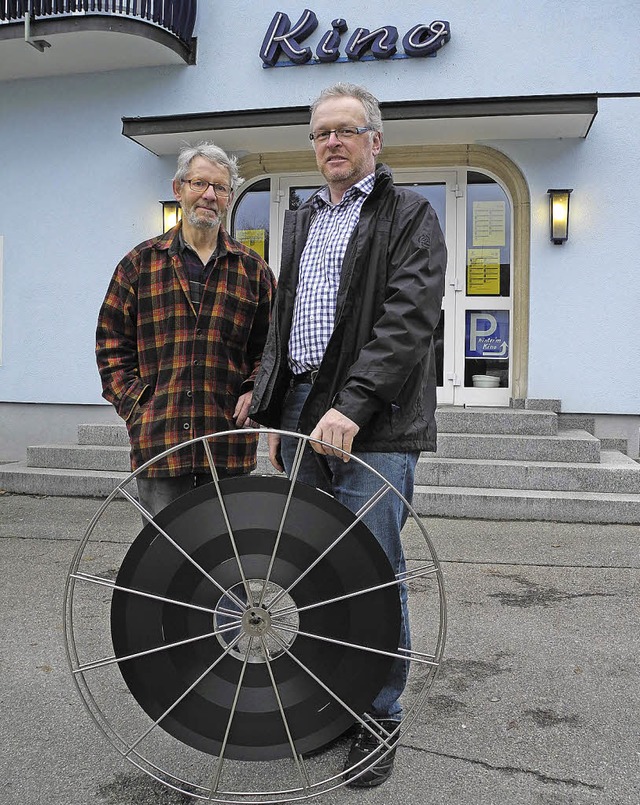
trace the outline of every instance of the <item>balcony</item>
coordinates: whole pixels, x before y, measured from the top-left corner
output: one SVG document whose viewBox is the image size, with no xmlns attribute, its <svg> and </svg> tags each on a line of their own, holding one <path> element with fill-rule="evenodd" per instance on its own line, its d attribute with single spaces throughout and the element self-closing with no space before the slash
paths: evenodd
<svg viewBox="0 0 640 805">
<path fill-rule="evenodd" d="M 0 81 L 131 68 L 195 63 L 196 39 L 192 36 L 197 10 L 197 0 L 0 0 Z"/>
</svg>

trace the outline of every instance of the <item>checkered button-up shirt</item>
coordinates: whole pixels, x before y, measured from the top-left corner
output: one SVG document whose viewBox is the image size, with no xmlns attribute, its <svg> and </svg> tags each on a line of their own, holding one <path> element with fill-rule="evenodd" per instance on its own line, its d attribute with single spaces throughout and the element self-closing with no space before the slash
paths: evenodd
<svg viewBox="0 0 640 805">
<path fill-rule="evenodd" d="M 291 333 L 289 343 L 289 364 L 293 373 L 298 374 L 319 367 L 334 327 L 337 297 L 343 260 L 349 240 L 359 220 L 362 206 L 373 188 L 376 176 L 372 173 L 350 188 L 337 205 L 331 204 L 328 187 L 323 188 L 312 199 L 315 211 L 301 259 Z"/>
</svg>

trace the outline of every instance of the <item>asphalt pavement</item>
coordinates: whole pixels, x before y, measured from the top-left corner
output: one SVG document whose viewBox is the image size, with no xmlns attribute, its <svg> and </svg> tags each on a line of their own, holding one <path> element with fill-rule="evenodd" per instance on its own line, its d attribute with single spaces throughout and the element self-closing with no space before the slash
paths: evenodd
<svg viewBox="0 0 640 805">
<path fill-rule="evenodd" d="M 632 526 L 480 521 L 423 518 L 442 565 L 447 597 L 448 633 L 441 670 L 417 719 L 401 737 L 394 776 L 382 787 L 368 791 L 339 788 L 309 801 L 325 805 L 573 805 L 640 805 L 640 527 Z M 187 805 L 197 801 L 161 785 L 120 756 L 102 736 L 80 701 L 67 663 L 63 637 L 63 592 L 73 554 L 101 501 L 90 499 L 0 494 L 1 627 L 2 649 L 0 656 L 1 804 L 8 805 Z M 90 558 L 102 573 L 113 564 L 132 527 L 116 508 Z M 269 762 L 253 764 L 257 774 L 269 775 Z M 339 744 L 328 755 L 345 751 Z"/>
</svg>

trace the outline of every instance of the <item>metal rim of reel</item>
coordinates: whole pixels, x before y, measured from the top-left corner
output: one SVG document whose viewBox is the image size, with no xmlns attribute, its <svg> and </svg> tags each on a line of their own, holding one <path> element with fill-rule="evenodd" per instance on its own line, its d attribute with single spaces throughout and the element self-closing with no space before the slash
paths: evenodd
<svg viewBox="0 0 640 805">
<path fill-rule="evenodd" d="M 97 510 L 75 552 L 66 582 L 64 601 L 64 636 L 69 666 L 81 700 L 98 728 L 121 756 L 161 784 L 199 801 L 245 805 L 304 801 L 344 786 L 347 782 L 344 768 L 316 769 L 316 761 L 307 759 L 325 746 L 321 741 L 329 735 L 328 745 L 335 741 L 349 724 L 360 724 L 371 732 L 361 702 L 350 687 L 339 695 L 322 681 L 331 658 L 349 670 L 355 657 L 360 654 L 371 667 L 379 661 L 405 660 L 411 678 L 418 677 L 403 696 L 403 732 L 410 728 L 422 710 L 441 661 L 446 633 L 446 607 L 441 569 L 428 533 L 410 503 L 378 472 L 356 456 L 350 456 L 380 482 L 379 490 L 360 511 L 343 520 L 331 497 L 296 480 L 303 453 L 312 440 L 306 435 L 275 429 L 245 428 L 198 437 L 170 448 L 149 461 L 120 482 Z M 375 553 L 365 533 L 378 544 L 361 520 L 387 492 L 402 500 L 427 552 L 426 559 L 406 560 L 415 566 L 398 575 L 385 576 L 384 562 L 375 562 L 367 586 L 315 601 L 307 599 L 317 587 L 304 591 L 304 604 L 296 603 L 296 595 L 318 568 L 341 576 L 335 581 L 339 590 L 345 582 L 341 567 Z M 413 627 L 411 649 L 389 649 L 389 633 L 384 644 L 367 629 L 368 645 L 352 635 L 326 635 L 321 631 L 310 633 L 300 629 L 300 622 L 312 611 L 324 613 L 324 623 L 332 631 L 337 621 L 350 620 L 361 630 L 365 624 L 361 599 L 374 600 L 380 613 L 390 605 L 389 591 L 398 599 L 401 586 L 408 591 L 410 606 L 431 592 L 431 634 L 424 638 L 426 645 L 414 646 Z M 215 639 L 217 653 L 213 665 L 221 669 L 211 693 L 203 700 L 215 715 L 217 705 L 228 715 L 222 740 L 198 734 L 209 730 L 208 722 L 193 713 L 199 708 L 193 706 L 173 730 L 167 723 L 189 702 L 189 695 L 212 671 L 200 657 L 197 661 L 197 669 L 206 671 L 182 694 L 178 693 L 180 683 L 167 693 L 161 688 L 158 699 L 170 698 L 171 704 L 148 697 L 146 690 L 157 669 L 161 674 L 174 669 L 175 663 L 152 665 L 152 658 L 178 655 L 178 665 L 188 656 L 189 675 L 195 674 L 193 656 L 187 653 L 192 644 L 202 644 L 202 616 L 212 618 L 213 632 L 203 635 Z M 128 487 L 147 468 L 177 451 L 202 443 L 211 468 L 212 480 L 193 500 L 181 499 L 153 517 L 146 513 Z M 270 433 L 298 440 L 290 478 L 252 474 L 248 492 L 233 479 L 219 480 L 214 464 L 210 443 L 228 437 Z M 250 725 L 255 717 L 241 712 L 237 702 L 257 698 L 259 711 L 266 701 L 259 682 L 254 690 L 248 681 L 258 665 L 272 692 L 271 731 L 278 718 L 289 749 L 288 755 L 277 755 L 269 768 L 281 773 L 275 785 L 265 790 L 248 789 L 243 781 L 256 775 L 252 761 L 272 760 L 268 744 L 254 751 L 243 744 L 236 747 L 230 739 L 235 725 Z M 122 543 L 127 550 L 119 571 L 120 580 L 84 572 L 104 518 L 114 502 L 128 501 L 133 512 L 148 523 L 131 541 Z M 294 582 L 288 589 L 274 581 L 276 564 L 287 566 L 283 579 L 288 577 L 291 555 L 297 555 L 302 541 L 305 565 L 310 541 L 321 539 L 317 535 L 295 534 L 294 548 L 282 558 L 278 554 L 287 540 L 296 509 L 298 518 L 323 516 L 326 508 L 331 509 L 327 528 L 340 531 L 324 545 L 312 545 L 315 557 L 308 566 L 297 567 L 293 561 Z M 317 702 L 309 692 L 308 685 L 329 694 L 335 718 L 311 736 L 293 737 L 287 716 L 296 708 L 283 702 L 282 690 L 293 682 L 309 697 L 297 723 L 311 717 L 311 730 Z M 84 656 L 94 652 L 88 634 L 83 633 L 85 595 L 98 610 L 99 623 L 109 621 L 109 636 L 123 651 L 101 659 Z M 179 623 L 194 621 L 171 644 L 145 645 L 142 624 L 150 611 L 152 625 L 163 634 L 176 617 Z M 273 536 L 273 547 L 266 557 L 256 558 L 258 542 L 243 512 L 260 513 L 260 499 L 263 517 L 275 518 L 265 533 Z M 172 570 L 167 571 L 167 589 L 150 591 L 136 585 L 136 577 L 155 579 L 167 556 L 154 546 L 167 548 L 180 558 Z M 95 680 L 103 672 L 112 673 L 115 667 L 127 683 L 127 707 L 112 706 L 108 684 Z M 371 762 L 348 769 L 352 778 L 363 773 L 392 749 L 398 733 L 398 729 L 380 739 L 381 749 Z M 152 756 L 160 752 L 178 755 L 188 770 L 200 766 L 200 780 L 184 779 L 191 774 L 163 767 L 167 762 Z M 192 553 L 204 550 L 215 566 L 208 571 L 178 542 L 192 539 L 194 524 L 199 543 Z M 200 530 L 193 515 L 200 505 L 208 523 L 217 517 L 222 524 L 214 538 Z M 179 591 L 191 599 L 174 598 L 168 593 L 176 577 L 197 577 Z M 227 588 L 214 577 L 224 568 L 236 565 L 236 582 Z M 307 655 L 307 664 L 299 661 L 292 649 L 316 641 L 321 648 Z M 202 586 L 216 590 L 217 603 L 213 608 L 195 602 L 203 597 Z M 217 701 L 228 682 L 235 687 L 230 711 Z M 232 777 L 240 777 L 240 785 L 226 789 L 221 781 L 232 764 Z M 303 672 L 276 679 L 282 665 L 297 665 Z M 119 711 L 124 710 L 145 724 L 141 735 L 139 722 L 131 726 Z M 229 561 L 217 563 L 223 538 L 232 548 L 225 548 Z M 361 540 L 355 554 L 337 555 L 342 551 Z M 230 681 L 225 675 L 229 668 L 242 669 Z M 275 595 L 267 601 L 267 584 L 274 585 Z M 306 740 L 312 751 L 300 751 L 298 744 Z M 285 599 L 287 606 L 276 611 L 276 603 Z M 110 600 L 103 599 L 105 589 L 113 591 Z M 258 578 L 249 578 L 256 566 L 260 572 Z M 169 532 L 172 528 L 181 534 L 175 540 Z M 119 637 L 124 631 L 131 645 Z M 127 675 L 126 669 L 133 666 L 137 669 Z M 252 741 L 245 729 L 245 743 Z M 149 749 L 140 748 L 148 739 Z M 356 664 L 355 675 L 363 669 Z M 138 712 L 126 708 L 137 705 Z M 251 493 L 252 501 L 243 500 Z M 288 696 L 295 699 L 298 691 Z"/>
</svg>

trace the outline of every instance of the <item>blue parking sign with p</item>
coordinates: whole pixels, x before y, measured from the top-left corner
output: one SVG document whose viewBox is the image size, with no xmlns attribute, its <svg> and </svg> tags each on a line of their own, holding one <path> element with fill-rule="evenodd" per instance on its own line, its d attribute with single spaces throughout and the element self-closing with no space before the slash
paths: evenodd
<svg viewBox="0 0 640 805">
<path fill-rule="evenodd" d="M 504 359 L 509 357 L 509 311 L 503 310 L 496 310 L 492 311 L 466 311 L 465 352 L 467 358 L 483 358 Z"/>
</svg>

